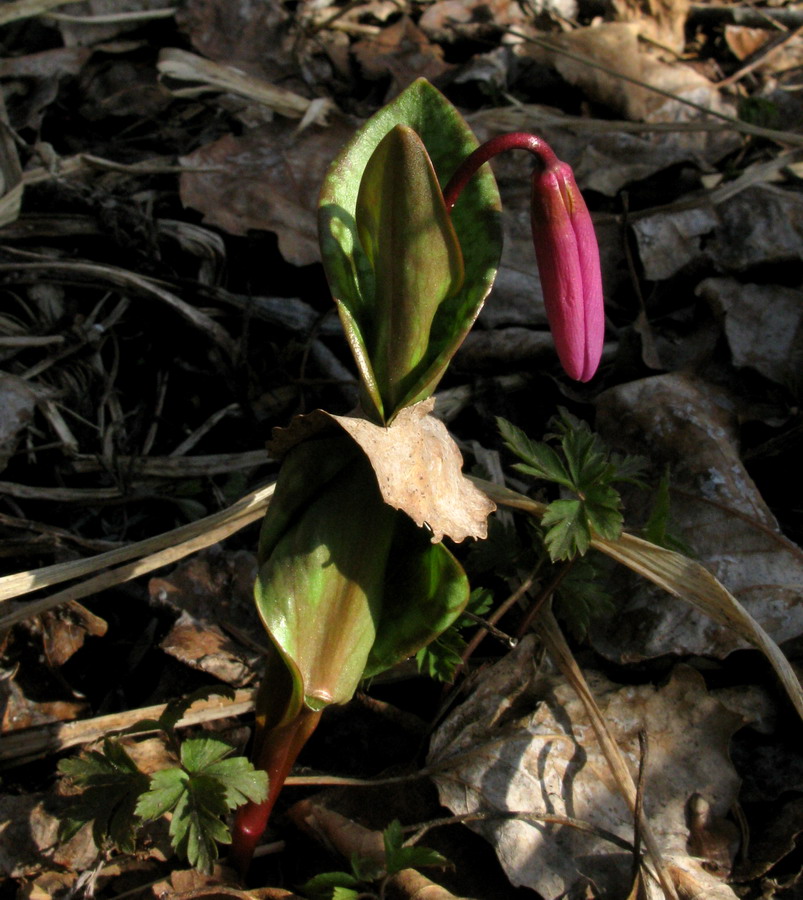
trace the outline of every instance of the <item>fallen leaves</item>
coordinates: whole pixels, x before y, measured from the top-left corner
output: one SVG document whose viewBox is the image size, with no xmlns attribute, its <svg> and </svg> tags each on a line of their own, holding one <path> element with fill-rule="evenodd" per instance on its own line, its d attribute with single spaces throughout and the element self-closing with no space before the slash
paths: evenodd
<svg viewBox="0 0 803 900">
<path fill-rule="evenodd" d="M 622 800 L 582 704 L 563 680 L 537 671 L 533 659 L 533 638 L 527 638 L 479 682 L 468 699 L 446 719 L 434 736 L 427 764 L 434 769 L 441 800 L 456 813 L 499 812 L 500 819 L 470 826 L 490 839 L 513 884 L 529 886 L 547 898 L 558 898 L 592 883 L 611 896 L 627 896 L 631 886 L 633 854 L 625 848 L 633 838 L 633 818 Z M 685 865 L 690 852 L 687 804 L 698 793 L 718 816 L 725 816 L 738 792 L 739 780 L 728 759 L 728 740 L 744 721 L 707 692 L 699 674 L 686 667 L 678 667 L 664 687 L 615 685 L 596 672 L 585 673 L 607 725 L 624 756 L 635 769 L 640 761 L 639 732 L 647 733 L 644 786 L 644 807 L 663 853 L 676 865 Z M 721 862 L 721 843 L 715 849 Z"/>
<path fill-rule="evenodd" d="M 268 451 L 280 458 L 294 445 L 320 432 L 332 423 L 343 429 L 360 447 L 367 457 L 376 475 L 380 492 L 385 503 L 404 512 L 420 527 L 425 527 L 431 534 L 432 543 L 438 543 L 446 536 L 459 543 L 467 537 L 484 538 L 487 533 L 487 518 L 497 506 L 462 474 L 463 459 L 457 446 L 441 421 L 431 414 L 436 401 L 431 398 L 403 409 L 389 426 L 378 426 L 360 415 L 337 416 L 318 410 L 309 415 L 297 417 L 287 429 L 275 429 Z"/>
<path fill-rule="evenodd" d="M 203 212 L 205 221 L 236 235 L 245 235 L 251 228 L 277 232 L 280 252 L 292 264 L 302 266 L 319 261 L 316 218 L 317 199 L 322 179 L 332 157 L 353 130 L 340 119 L 324 131 L 313 127 L 299 134 L 293 126 L 278 122 L 252 130 L 242 137 L 227 135 L 181 158 L 185 169 L 180 186 L 182 203 Z"/>
<path fill-rule="evenodd" d="M 613 445 L 633 453 L 647 449 L 657 473 L 669 464 L 673 494 L 673 526 L 695 555 L 721 581 L 777 643 L 798 635 L 803 629 L 803 553 L 780 534 L 773 517 L 739 459 L 734 428 L 734 404 L 727 394 L 688 375 L 673 374 L 644 379 L 611 389 L 600 398 L 598 427 Z M 694 653 L 722 658 L 742 644 L 732 629 L 712 623 L 680 601 L 663 597 L 658 601 L 652 589 L 640 582 L 629 590 L 619 616 L 593 630 L 593 645 L 606 656 L 631 661 L 673 652 L 683 654 Z"/>
<path fill-rule="evenodd" d="M 251 636 L 260 634 L 261 627 L 253 605 L 253 585 L 256 574 L 256 560 L 254 555 L 244 551 L 234 554 L 225 554 L 213 549 L 193 556 L 166 577 L 152 578 L 149 584 L 150 597 L 154 604 L 168 607 L 179 613 L 178 618 L 160 644 L 162 650 L 188 665 L 215 676 L 225 683 L 240 687 L 253 681 L 259 656 L 259 646 Z"/>
</svg>

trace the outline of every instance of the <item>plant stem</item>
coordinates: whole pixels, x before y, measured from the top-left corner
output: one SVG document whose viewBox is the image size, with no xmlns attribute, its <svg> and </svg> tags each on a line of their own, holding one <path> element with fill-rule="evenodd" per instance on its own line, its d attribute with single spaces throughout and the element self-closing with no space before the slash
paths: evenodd
<svg viewBox="0 0 803 900">
<path fill-rule="evenodd" d="M 238 809 L 232 833 L 231 861 L 243 876 L 247 873 L 257 844 L 264 833 L 268 820 L 286 779 L 299 753 L 317 726 L 322 710 L 313 711 L 304 706 L 294 719 L 269 731 L 263 739 L 257 758 L 257 767 L 267 771 L 269 781 L 267 798 L 261 803 L 250 802 Z"/>
<path fill-rule="evenodd" d="M 518 149 L 526 150 L 538 158 L 541 164 L 545 168 L 558 164 L 557 157 L 545 141 L 536 135 L 523 132 L 515 132 L 493 138 L 479 147 L 464 160 L 452 176 L 443 193 L 447 210 L 451 211 L 464 188 L 482 165 L 498 154 L 509 150 Z"/>
</svg>

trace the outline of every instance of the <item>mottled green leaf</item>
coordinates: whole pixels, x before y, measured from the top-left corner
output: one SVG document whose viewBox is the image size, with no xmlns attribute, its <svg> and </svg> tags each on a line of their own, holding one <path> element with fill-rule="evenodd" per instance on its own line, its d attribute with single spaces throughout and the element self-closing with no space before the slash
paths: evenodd
<svg viewBox="0 0 803 900">
<path fill-rule="evenodd" d="M 275 512 L 287 524 L 282 534 L 273 523 L 267 523 L 260 551 L 270 551 L 261 564 L 255 589 L 258 610 L 269 635 L 292 672 L 308 706 L 313 709 L 329 703 L 346 702 L 357 687 L 375 638 L 382 604 L 386 561 L 397 518 L 401 515 L 383 503 L 370 465 L 362 454 L 351 452 L 352 442 L 347 437 L 334 441 L 310 441 L 292 450 L 285 462 L 297 484 L 296 471 L 308 473 L 308 481 L 320 481 L 317 473 L 331 466 L 332 455 L 341 454 L 349 461 L 302 506 L 294 502 L 296 513 L 288 515 L 280 508 Z M 273 503 L 282 502 L 283 470 Z"/>
<path fill-rule="evenodd" d="M 325 270 L 363 381 L 363 403 L 367 413 L 380 421 L 389 421 L 401 406 L 409 405 L 432 394 L 447 365 L 472 325 L 493 282 L 501 249 L 501 229 L 498 192 L 490 168 L 485 166 L 466 188 L 451 216 L 465 263 L 464 287 L 444 299 L 433 319 L 427 351 L 410 377 L 406 394 L 392 410 L 383 408 L 368 350 L 376 286 L 373 268 L 358 235 L 356 223 L 357 198 L 363 173 L 378 144 L 397 125 L 404 125 L 416 131 L 429 155 L 442 189 L 463 159 L 477 147 L 477 141 L 457 110 L 429 83 L 420 78 L 364 124 L 333 161 L 324 182 L 319 205 L 319 234 Z"/>
</svg>

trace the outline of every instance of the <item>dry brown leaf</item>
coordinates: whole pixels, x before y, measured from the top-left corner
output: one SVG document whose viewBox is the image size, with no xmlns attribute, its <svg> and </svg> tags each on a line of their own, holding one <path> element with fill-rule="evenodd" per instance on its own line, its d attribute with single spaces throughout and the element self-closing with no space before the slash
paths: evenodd
<svg viewBox="0 0 803 900">
<path fill-rule="evenodd" d="M 656 482 L 668 464 L 671 470 L 672 508 L 670 530 L 690 546 L 697 561 L 685 560 L 689 579 L 704 565 L 743 606 L 728 605 L 726 593 L 702 615 L 680 600 L 668 598 L 643 582 L 628 586 L 621 613 L 592 628 L 592 642 L 598 651 L 623 663 L 670 653 L 710 655 L 721 658 L 757 639 L 773 654 L 778 654 L 766 635 L 778 643 L 803 633 L 803 553 L 780 533 L 776 522 L 739 459 L 734 404 L 726 393 L 688 374 L 670 374 L 632 382 L 604 392 L 599 399 L 597 429 L 613 448 L 644 455 L 652 462 Z M 714 594 L 688 582 L 689 598 L 700 609 L 706 608 L 694 596 L 713 602 Z M 635 522 L 649 500 L 642 494 L 629 499 L 629 510 Z M 749 636 L 749 616 L 764 629 Z M 674 555 L 659 549 L 653 552 L 656 562 L 662 552 L 670 565 Z M 777 666 L 786 666 L 781 655 L 776 655 Z M 675 596 L 684 596 L 680 582 Z M 711 615 L 722 624 L 714 625 L 707 616 Z"/>
<path fill-rule="evenodd" d="M 352 52 L 359 63 L 366 78 L 375 80 L 390 74 L 393 80 L 387 100 L 399 93 L 418 77 L 424 77 L 433 82 L 452 69 L 453 65 L 443 62 L 443 51 L 438 45 L 431 43 L 425 33 L 415 25 L 409 17 L 403 16 L 399 21 L 383 29 L 379 34 L 360 41 L 352 47 Z"/>
<path fill-rule="evenodd" d="M 68 896 L 78 876 L 75 872 L 46 871 L 41 875 L 28 882 L 21 885 L 17 894 L 18 900 L 56 900 L 54 898 Z"/>
<path fill-rule="evenodd" d="M 612 0 L 617 21 L 634 23 L 638 26 L 639 34 L 669 48 L 678 54 L 685 49 L 685 26 L 691 0 Z"/>
<path fill-rule="evenodd" d="M 108 626 L 105 620 L 93 614 L 83 606 L 75 602 L 45 613 L 41 616 L 43 647 L 48 664 L 53 667 L 61 666 L 78 650 L 83 646 L 85 639 L 88 635 L 98 637 L 105 635 Z"/>
<path fill-rule="evenodd" d="M 168 576 L 150 579 L 149 592 L 152 601 L 180 612 L 180 616 L 160 645 L 161 649 L 189 666 L 214 675 L 225 683 L 240 687 L 253 680 L 258 657 L 253 645 L 243 646 L 231 634 L 252 635 L 261 633 L 253 602 L 253 585 L 256 574 L 256 561 L 254 556 L 246 551 L 227 553 L 214 548 L 191 557 Z"/>
<path fill-rule="evenodd" d="M 205 221 L 233 234 L 244 235 L 251 229 L 274 231 L 278 237 L 280 251 L 286 260 L 296 265 L 308 265 L 319 261 L 316 212 L 320 186 L 331 159 L 354 130 L 342 120 L 335 120 L 327 130 L 308 129 L 298 135 L 293 124 L 277 122 L 255 129 L 240 137 L 228 135 L 195 151 L 181 160 L 186 170 L 180 179 L 181 202 L 202 212 Z"/>
<path fill-rule="evenodd" d="M 535 103 L 482 110 L 469 116 L 470 125 L 481 141 L 509 131 L 529 131 L 541 135 L 553 148 L 559 157 L 570 162 L 580 189 L 591 189 L 613 197 L 629 182 L 644 179 L 665 168 L 698 158 L 700 154 L 678 139 L 678 134 L 671 130 L 637 131 L 635 123 L 611 121 L 568 115 L 554 108 Z M 503 195 L 503 210 L 509 207 L 509 184 L 525 182 L 521 159 L 503 155 L 494 160 L 494 167 Z"/>
<path fill-rule="evenodd" d="M 354 854 L 380 864 L 384 859 L 384 845 L 381 831 L 372 831 L 336 811 L 328 808 L 313 796 L 295 803 L 287 813 L 296 826 L 329 848 L 349 859 Z"/>
<path fill-rule="evenodd" d="M 772 34 L 768 29 L 750 27 L 735 25 L 726 25 L 724 31 L 725 40 L 730 50 L 738 60 L 743 61 L 761 48 L 770 38 Z"/>
<path fill-rule="evenodd" d="M 704 868 L 700 861 L 688 856 L 681 859 L 673 859 L 669 867 L 673 879 L 677 887 L 680 900 L 736 900 L 738 895 L 729 886 L 718 880 L 716 876 Z"/>
<path fill-rule="evenodd" d="M 177 22 L 187 34 L 196 50 L 207 58 L 274 81 L 281 79 L 283 85 L 292 89 L 296 84 L 288 81 L 286 76 L 297 77 L 292 55 L 293 37 L 288 28 L 290 17 L 282 3 L 266 3 L 262 0 L 240 0 L 236 4 L 226 0 L 186 0 L 177 14 Z"/>
<path fill-rule="evenodd" d="M 761 265 L 797 261 L 800 257 L 800 249 L 803 242 L 803 196 L 797 190 L 790 190 L 777 185 L 755 183 L 717 205 L 718 226 L 706 245 L 706 253 L 720 271 L 740 272 Z"/>
<path fill-rule="evenodd" d="M 406 513 L 417 525 L 431 529 L 433 544 L 447 536 L 457 543 L 468 537 L 484 538 L 487 533 L 487 517 L 497 506 L 462 473 L 462 455 L 442 421 L 431 414 L 435 404 L 435 398 L 430 398 L 401 411 L 389 426 L 377 426 L 360 415 L 336 416 L 321 410 L 295 417 L 288 428 L 275 428 L 268 449 L 272 456 L 279 459 L 295 445 L 331 428 L 333 423 L 343 429 L 362 449 L 373 467 L 383 499 L 389 505 Z"/>
<path fill-rule="evenodd" d="M 331 417 L 361 446 L 374 469 L 383 499 L 389 505 L 408 514 L 419 527 L 428 527 L 432 532 L 432 542 L 437 543 L 447 536 L 459 543 L 467 537 L 485 538 L 487 534 L 487 518 L 496 506 L 462 474 L 463 461 L 459 449 L 441 421 L 430 414 L 435 404 L 434 397 L 400 411 L 389 427 L 380 427 L 362 418 L 337 416 Z"/>
<path fill-rule="evenodd" d="M 30 876 L 55 867 L 76 871 L 83 871 L 91 867 L 97 860 L 98 852 L 93 842 L 90 829 L 84 827 L 68 843 L 60 844 L 57 839 L 60 822 L 60 816 L 64 816 L 72 800 L 48 794 L 31 793 L 17 796 L 0 795 L 0 872 L 14 878 Z"/>
<path fill-rule="evenodd" d="M 0 721 L 0 734 L 7 735 L 12 732 L 26 729 L 43 724 L 73 720 L 79 717 L 87 708 L 87 703 L 57 700 L 52 701 L 44 700 L 38 701 L 31 698 L 14 678 L 5 677 L 0 682 L 0 707 L 2 714 Z"/>
<path fill-rule="evenodd" d="M 205 874 L 194 869 L 173 871 L 168 879 L 152 885 L 151 890 L 156 900 L 303 900 L 297 895 L 284 889 L 267 887 L 244 889 L 235 872 L 221 865 L 216 865 L 212 874 Z"/>
<path fill-rule="evenodd" d="M 705 113 L 681 101 L 686 100 L 721 114 L 731 115 L 733 110 L 722 98 L 714 85 L 693 69 L 683 64 L 669 64 L 662 61 L 638 40 L 639 26 L 632 23 L 614 22 L 578 29 L 570 33 L 550 37 L 550 44 L 572 53 L 571 57 L 556 50 L 546 50 L 537 45 L 524 45 L 521 51 L 554 66 L 567 81 L 581 88 L 591 97 L 632 119 L 651 122 L 686 122 L 704 117 Z M 678 142 L 701 151 L 714 145 L 723 151 L 734 143 L 734 136 L 720 133 L 687 133 L 674 135 Z M 660 89 L 661 93 L 651 90 L 649 86 Z"/>
<path fill-rule="evenodd" d="M 528 17 L 521 5 L 511 0 L 443 0 L 438 0 L 426 8 L 419 21 L 419 27 L 431 40 L 441 42 L 453 42 L 457 40 L 492 41 L 501 28 L 525 25 Z M 557 5 L 562 7 L 561 11 L 564 16 L 571 17 L 576 13 L 576 4 L 570 0 L 561 4 L 542 4 L 553 7 Z"/>
<path fill-rule="evenodd" d="M 632 871 L 632 854 L 607 840 L 603 832 L 613 833 L 626 842 L 633 839 L 633 821 L 602 753 L 582 702 L 561 678 L 539 675 L 534 664 L 534 637 L 526 637 L 512 653 L 486 673 L 467 700 L 446 719 L 433 738 L 428 765 L 439 769 L 435 777 L 442 802 L 459 815 L 478 810 L 560 815 L 592 825 L 596 834 L 563 825 L 518 819 L 471 825 L 490 840 L 513 885 L 528 885 L 547 898 L 557 898 L 591 880 L 605 896 L 628 896 Z M 645 729 L 649 743 L 644 792 L 645 811 L 662 851 L 676 861 L 687 857 L 686 803 L 693 793 L 703 794 L 717 815 L 726 815 L 738 791 L 739 780 L 727 756 L 730 737 L 744 721 L 707 692 L 700 674 L 680 665 L 664 687 L 615 685 L 597 673 L 585 673 L 611 732 L 626 759 L 636 768 L 639 757 L 638 733 Z"/>
<path fill-rule="evenodd" d="M 665 280 L 678 272 L 690 263 L 698 261 L 703 255 L 703 241 L 717 226 L 718 220 L 715 210 L 704 203 L 693 208 L 673 211 L 661 211 L 637 219 L 632 225 L 638 246 L 639 257 L 643 265 L 645 278 L 652 281 Z"/>
<path fill-rule="evenodd" d="M 88 48 L 76 48 L 60 47 L 52 49 L 0 60 L 0 78 L 52 78 L 64 75 L 77 75 L 94 52 Z"/>
</svg>

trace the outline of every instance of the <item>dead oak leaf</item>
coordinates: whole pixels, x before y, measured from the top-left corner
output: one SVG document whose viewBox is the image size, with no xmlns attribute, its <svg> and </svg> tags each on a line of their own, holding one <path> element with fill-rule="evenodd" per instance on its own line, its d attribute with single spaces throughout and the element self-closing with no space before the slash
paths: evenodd
<svg viewBox="0 0 803 900">
<path fill-rule="evenodd" d="M 539 674 L 534 663 L 534 638 L 528 635 L 514 651 L 488 671 L 465 702 L 450 714 L 433 736 L 428 765 L 434 769 L 441 802 L 457 814 L 480 813 L 522 816 L 469 826 L 490 840 L 512 884 L 532 887 L 546 899 L 577 895 L 590 880 L 604 896 L 626 897 L 632 881 L 632 855 L 620 842 L 632 840 L 633 820 L 598 743 L 584 705 L 561 678 Z M 592 671 L 586 674 L 610 732 L 626 759 L 636 768 L 640 759 L 639 732 L 649 736 L 644 785 L 644 808 L 662 851 L 679 867 L 689 862 L 687 801 L 694 794 L 703 794 L 716 818 L 725 816 L 736 796 L 740 781 L 728 757 L 730 736 L 745 722 L 743 716 L 726 708 L 706 687 L 701 676 L 690 667 L 676 666 L 667 685 L 619 685 Z M 576 821 L 588 824 L 590 829 L 573 827 Z"/>
<path fill-rule="evenodd" d="M 274 458 L 281 458 L 295 445 L 316 436 L 334 423 L 344 430 L 362 449 L 374 470 L 383 500 L 390 506 L 406 513 L 417 525 L 431 529 L 433 544 L 447 536 L 458 543 L 468 537 L 483 539 L 487 536 L 487 518 L 497 506 L 462 473 L 463 456 L 443 423 L 431 415 L 435 399 L 430 398 L 401 411 L 389 426 L 380 426 L 359 415 L 335 416 L 321 410 L 295 418 L 288 428 L 275 429 L 268 450 Z"/>
</svg>

